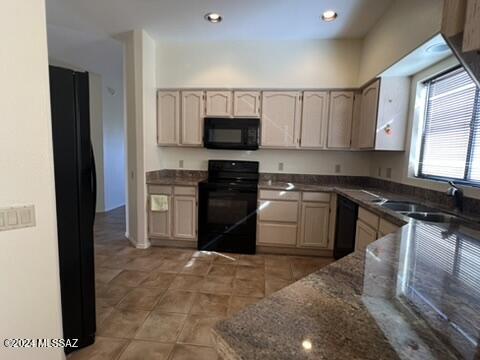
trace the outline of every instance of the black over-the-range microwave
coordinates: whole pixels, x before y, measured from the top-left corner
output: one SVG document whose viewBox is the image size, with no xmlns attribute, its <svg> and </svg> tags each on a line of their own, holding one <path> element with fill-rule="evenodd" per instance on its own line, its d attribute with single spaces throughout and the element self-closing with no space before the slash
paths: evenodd
<svg viewBox="0 0 480 360">
<path fill-rule="evenodd" d="M 223 149 L 246 150 L 257 150 L 259 146 L 260 128 L 260 120 L 257 118 L 204 118 L 204 147 L 211 149 Z"/>
</svg>

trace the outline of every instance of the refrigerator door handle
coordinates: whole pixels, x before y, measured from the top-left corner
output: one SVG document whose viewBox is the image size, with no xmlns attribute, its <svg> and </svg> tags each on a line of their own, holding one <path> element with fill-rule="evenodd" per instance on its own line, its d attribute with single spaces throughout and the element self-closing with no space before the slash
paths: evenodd
<svg viewBox="0 0 480 360">
<path fill-rule="evenodd" d="M 93 221 L 95 218 L 96 211 L 97 195 L 97 186 L 96 167 L 95 158 L 92 144 L 90 144 L 91 158 L 91 185 L 93 200 Z"/>
</svg>

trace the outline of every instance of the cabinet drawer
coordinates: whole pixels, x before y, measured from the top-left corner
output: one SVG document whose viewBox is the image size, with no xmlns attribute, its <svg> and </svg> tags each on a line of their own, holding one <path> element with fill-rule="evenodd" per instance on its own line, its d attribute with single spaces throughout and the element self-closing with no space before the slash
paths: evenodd
<svg viewBox="0 0 480 360">
<path fill-rule="evenodd" d="M 259 203 L 259 212 L 258 217 L 260 221 L 266 221 L 289 222 L 298 222 L 298 203 L 291 201 L 276 201 L 260 200 Z"/>
<path fill-rule="evenodd" d="M 191 196 L 195 196 L 196 194 L 196 188 L 194 187 L 176 186 L 175 186 L 174 190 L 174 194 L 177 195 Z"/>
<path fill-rule="evenodd" d="M 271 190 L 260 190 L 260 198 L 262 199 L 283 200 L 299 200 L 300 198 L 300 193 L 298 192 L 283 191 Z"/>
<path fill-rule="evenodd" d="M 302 196 L 303 200 L 306 201 L 311 201 L 326 202 L 330 202 L 330 193 L 320 192 L 304 192 Z"/>
<path fill-rule="evenodd" d="M 292 224 L 280 224 L 262 223 L 258 223 L 258 238 L 257 242 L 260 244 L 264 244 L 278 246 L 296 246 L 297 238 L 297 226 Z"/>
<path fill-rule="evenodd" d="M 382 234 L 386 235 L 397 231 L 399 228 L 398 226 L 391 223 L 384 219 L 380 219 L 379 226 L 379 232 Z"/>
<path fill-rule="evenodd" d="M 168 195 L 172 194 L 172 187 L 170 186 L 154 185 L 150 185 L 148 189 L 148 192 L 151 194 L 168 194 Z"/>
<path fill-rule="evenodd" d="M 373 228 L 375 230 L 377 230 L 379 225 L 379 217 L 376 215 L 362 208 L 359 208 L 358 217 L 361 220 L 366 224 Z"/>
</svg>

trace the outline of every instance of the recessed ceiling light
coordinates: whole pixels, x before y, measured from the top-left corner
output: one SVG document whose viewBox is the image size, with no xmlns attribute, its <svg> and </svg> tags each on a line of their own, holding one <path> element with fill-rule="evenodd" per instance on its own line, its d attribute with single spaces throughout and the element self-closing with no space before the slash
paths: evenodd
<svg viewBox="0 0 480 360">
<path fill-rule="evenodd" d="M 323 21 L 329 22 L 335 20 L 338 16 L 338 15 L 335 11 L 331 10 L 328 10 L 324 12 L 321 17 Z"/>
<path fill-rule="evenodd" d="M 222 17 L 220 14 L 212 12 L 213 13 L 207 13 L 204 17 L 206 20 L 212 23 L 218 23 L 222 21 Z"/>
</svg>

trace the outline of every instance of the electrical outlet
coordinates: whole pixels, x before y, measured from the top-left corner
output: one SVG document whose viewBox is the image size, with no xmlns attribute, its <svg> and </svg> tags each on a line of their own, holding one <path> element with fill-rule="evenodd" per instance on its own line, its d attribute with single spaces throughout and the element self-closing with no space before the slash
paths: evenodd
<svg viewBox="0 0 480 360">
<path fill-rule="evenodd" d="M 279 171 L 283 171 L 284 169 L 284 164 L 283 162 L 279 162 L 278 165 L 278 169 Z"/>
<path fill-rule="evenodd" d="M 179 168 L 182 169 L 184 168 L 184 160 L 179 160 Z"/>
<path fill-rule="evenodd" d="M 335 173 L 341 173 L 341 166 L 340 164 L 336 164 L 335 167 Z"/>
<path fill-rule="evenodd" d="M 386 177 L 390 179 L 392 176 L 392 168 L 387 168 L 386 171 Z"/>
</svg>

